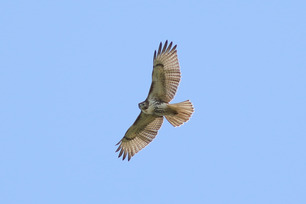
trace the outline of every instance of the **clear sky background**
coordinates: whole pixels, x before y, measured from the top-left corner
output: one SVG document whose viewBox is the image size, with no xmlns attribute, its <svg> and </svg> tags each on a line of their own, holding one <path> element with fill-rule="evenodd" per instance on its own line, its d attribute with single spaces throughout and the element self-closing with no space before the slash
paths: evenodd
<svg viewBox="0 0 306 204">
<path fill-rule="evenodd" d="M 0 36 L 0 203 L 7 204 L 65 204 L 102 203 L 151 204 L 156 203 L 271 204 L 306 203 L 306 1 L 91 1 L 0 1 Z M 189 122 L 178 128 L 174 128 L 166 121 L 153 142 L 127 162 L 117 158 L 116 144 L 135 120 L 140 111 L 137 104 L 146 98 L 151 83 L 152 57 L 160 42 L 172 41 L 177 44 L 182 79 L 173 103 L 189 99 L 194 103 L 196 111 Z"/>
</svg>

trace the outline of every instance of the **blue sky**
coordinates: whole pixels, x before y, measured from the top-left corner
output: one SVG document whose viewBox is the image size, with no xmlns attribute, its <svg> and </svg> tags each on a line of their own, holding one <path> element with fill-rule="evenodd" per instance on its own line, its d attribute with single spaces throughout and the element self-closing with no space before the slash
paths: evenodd
<svg viewBox="0 0 306 204">
<path fill-rule="evenodd" d="M 42 203 L 47 204 L 76 203 L 206 203 L 223 204 L 306 203 L 306 91 L 306 1 L 188 1 L 52 1 L 31 1 L 1 1 L 0 6 L 0 94 L 0 203 L 10 204 L 21 203 L 25 204 Z M 189 122 L 178 128 L 173 128 L 166 120 L 153 142 L 127 162 L 117 158 L 115 145 L 140 113 L 137 104 L 146 98 L 151 83 L 152 57 L 160 42 L 166 40 L 177 43 L 182 79 L 173 103 L 189 99 L 194 103 L 196 111 Z"/>
</svg>

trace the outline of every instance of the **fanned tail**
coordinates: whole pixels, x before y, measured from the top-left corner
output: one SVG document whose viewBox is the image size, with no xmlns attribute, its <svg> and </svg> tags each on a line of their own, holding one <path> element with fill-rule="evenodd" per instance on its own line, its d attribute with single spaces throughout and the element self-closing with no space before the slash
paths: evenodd
<svg viewBox="0 0 306 204">
<path fill-rule="evenodd" d="M 169 122 L 171 124 L 175 127 L 179 126 L 188 121 L 194 111 L 194 109 L 192 103 L 188 100 L 183 102 L 172 104 L 168 104 L 168 108 L 172 110 L 170 111 L 175 113 L 176 114 L 165 115 L 166 118 Z"/>
</svg>

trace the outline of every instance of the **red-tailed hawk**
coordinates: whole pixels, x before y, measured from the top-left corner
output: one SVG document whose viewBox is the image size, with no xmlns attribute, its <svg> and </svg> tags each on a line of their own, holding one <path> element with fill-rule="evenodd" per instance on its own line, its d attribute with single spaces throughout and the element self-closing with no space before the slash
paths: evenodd
<svg viewBox="0 0 306 204">
<path fill-rule="evenodd" d="M 128 155 L 128 161 L 138 152 L 150 143 L 156 136 L 163 122 L 164 115 L 169 122 L 169 123 L 176 127 L 181 125 L 189 120 L 194 110 L 192 103 L 188 100 L 180 103 L 170 104 L 168 103 L 173 99 L 180 81 L 181 74 L 177 54 L 176 45 L 172 48 L 172 41 L 167 47 L 168 41 L 166 41 L 163 47 L 161 42 L 158 51 L 159 52 L 154 51 L 153 63 L 152 82 L 148 96 L 144 102 L 139 103 L 140 113 L 133 125 L 128 129 L 124 136 L 117 144 L 119 146 L 116 152 L 120 151 L 118 158 L 123 155 L 123 161 Z"/>
</svg>

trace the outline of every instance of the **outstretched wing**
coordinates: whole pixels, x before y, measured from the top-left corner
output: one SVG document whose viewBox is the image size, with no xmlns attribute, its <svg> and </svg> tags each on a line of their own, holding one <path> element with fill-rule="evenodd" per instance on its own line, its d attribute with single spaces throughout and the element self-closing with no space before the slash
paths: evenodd
<svg viewBox="0 0 306 204">
<path fill-rule="evenodd" d="M 154 139 L 158 132 L 163 122 L 163 117 L 145 114 L 146 113 L 141 112 L 138 117 L 134 123 L 127 131 L 125 135 L 116 145 L 120 145 L 116 151 L 117 153 L 120 149 L 119 157 L 123 155 L 123 160 L 125 159 L 128 154 L 128 160 L 130 160 L 135 154 L 146 146 Z"/>
<path fill-rule="evenodd" d="M 167 47 L 168 41 L 166 41 L 163 47 L 161 42 L 159 46 L 158 52 L 154 51 L 153 66 L 152 81 L 150 90 L 147 99 L 157 99 L 166 102 L 170 102 L 173 98 L 175 94 L 180 81 L 181 74 L 177 55 L 176 44 L 172 49 L 172 41 Z"/>
</svg>

